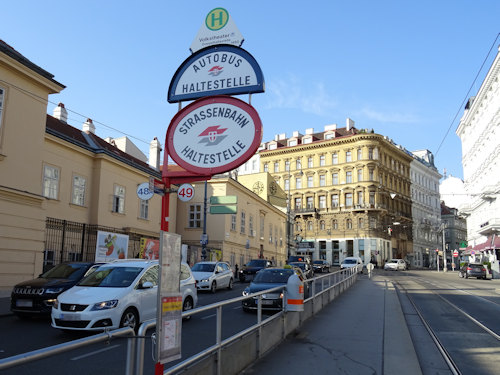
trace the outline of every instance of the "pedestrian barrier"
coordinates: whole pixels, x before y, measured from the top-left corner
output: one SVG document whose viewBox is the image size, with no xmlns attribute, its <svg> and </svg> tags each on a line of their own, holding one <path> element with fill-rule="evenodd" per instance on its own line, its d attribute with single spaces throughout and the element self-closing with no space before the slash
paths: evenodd
<svg viewBox="0 0 500 375">
<path fill-rule="evenodd" d="M 348 288 L 354 284 L 361 269 L 357 266 L 324 275 L 308 280 L 304 280 L 304 311 L 287 311 L 287 293 L 285 287 L 283 298 L 283 310 L 262 320 L 262 294 L 284 290 L 281 286 L 245 296 L 235 298 L 187 311 L 181 315 L 185 318 L 209 310 L 216 310 L 216 343 L 201 352 L 165 370 L 164 375 L 183 374 L 202 374 L 206 375 L 237 374 L 270 351 L 301 325 L 306 320 L 310 318 Z M 145 336 L 147 330 L 156 327 L 156 319 L 141 323 L 136 337 L 130 327 L 121 328 L 88 337 L 6 358 L 0 360 L 0 370 L 9 368 L 100 342 L 104 342 L 122 336 L 127 337 L 127 354 L 125 375 L 142 375 L 144 366 Z M 254 297 L 258 298 L 257 320 L 256 324 L 222 341 L 222 307 Z"/>
</svg>

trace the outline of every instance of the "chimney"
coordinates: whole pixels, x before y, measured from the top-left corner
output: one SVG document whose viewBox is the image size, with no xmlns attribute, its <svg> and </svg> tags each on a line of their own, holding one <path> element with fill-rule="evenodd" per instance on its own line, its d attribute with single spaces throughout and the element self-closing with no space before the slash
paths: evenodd
<svg viewBox="0 0 500 375">
<path fill-rule="evenodd" d="M 90 133 L 95 134 L 95 127 L 92 121 L 92 119 L 88 118 L 84 124 L 82 130 L 87 133 Z"/>
<path fill-rule="evenodd" d="M 62 122 L 67 123 L 68 114 L 63 103 L 58 103 L 58 106 L 54 108 L 53 113 L 53 117 L 54 117 Z"/>
<path fill-rule="evenodd" d="M 346 130 L 348 131 L 352 129 L 353 127 L 354 129 L 354 122 L 355 124 L 354 120 L 353 120 L 349 118 L 347 118 L 346 121 Z"/>
<path fill-rule="evenodd" d="M 149 166 L 157 170 L 159 170 L 160 166 L 160 153 L 162 150 L 161 145 L 157 138 L 156 137 L 150 142 L 149 157 Z"/>
</svg>

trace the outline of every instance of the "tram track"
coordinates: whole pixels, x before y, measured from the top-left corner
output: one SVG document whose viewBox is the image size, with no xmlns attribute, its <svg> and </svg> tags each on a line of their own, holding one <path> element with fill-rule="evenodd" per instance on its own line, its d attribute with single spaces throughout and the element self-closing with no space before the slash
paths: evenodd
<svg viewBox="0 0 500 375">
<path fill-rule="evenodd" d="M 396 280 L 392 282 L 397 291 L 401 304 L 404 295 L 422 324 L 449 370 L 451 374 L 464 375 L 481 373 L 481 371 L 471 371 L 471 367 L 468 362 L 477 363 L 481 356 L 494 357 L 496 361 L 500 360 L 500 336 L 491 328 L 445 297 L 429 286 L 434 284 L 418 278 L 410 278 L 403 280 Z M 443 321 L 445 316 L 452 316 L 464 326 L 457 330 L 450 329 L 450 324 L 445 329 L 438 323 Z M 447 290 L 461 291 L 469 295 L 468 298 L 476 297 L 488 301 L 491 309 L 500 310 L 500 304 L 486 298 L 472 294 L 454 286 L 450 286 Z M 465 333 L 462 337 L 470 337 L 469 334 L 475 335 L 469 348 L 465 342 L 456 342 L 460 337 L 460 329 L 463 329 Z M 483 334 L 472 328 L 472 322 Z M 415 284 L 424 288 L 411 289 Z M 434 288 L 443 290 L 442 284 Z M 427 297 L 431 294 L 439 299 Z M 486 347 L 480 346 L 483 341 Z M 484 354 L 488 349 L 491 353 Z M 485 375 L 492 372 L 484 371 Z M 443 304 L 437 304 L 438 299 Z M 430 350 L 428 347 L 423 350 Z M 413 285 L 403 285 L 413 283 Z"/>
</svg>

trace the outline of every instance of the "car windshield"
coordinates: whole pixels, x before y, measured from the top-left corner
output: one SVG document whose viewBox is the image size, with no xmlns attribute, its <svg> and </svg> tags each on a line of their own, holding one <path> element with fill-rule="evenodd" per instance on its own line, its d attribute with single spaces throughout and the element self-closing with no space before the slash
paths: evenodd
<svg viewBox="0 0 500 375">
<path fill-rule="evenodd" d="M 124 288 L 130 286 L 143 269 L 142 267 L 101 267 L 86 277 L 76 285 L 82 286 L 95 287 L 122 287 Z"/>
<path fill-rule="evenodd" d="M 356 260 L 352 259 L 346 259 L 342 262 L 345 264 L 355 264 L 357 263 Z"/>
<path fill-rule="evenodd" d="M 88 264 L 59 264 L 54 267 L 41 275 L 42 278 L 63 279 L 67 279 L 75 281 L 81 278 L 84 274 L 88 268 Z"/>
<path fill-rule="evenodd" d="M 255 283 L 287 283 L 288 279 L 293 273 L 293 269 L 269 269 L 263 270 L 258 272 L 255 277 L 253 281 Z"/>
<path fill-rule="evenodd" d="M 248 262 L 246 266 L 249 267 L 265 267 L 267 261 L 265 260 L 250 260 L 252 261 Z"/>
<path fill-rule="evenodd" d="M 194 272 L 213 272 L 215 268 L 215 264 L 203 263 L 196 263 L 192 268 L 191 270 Z"/>
<path fill-rule="evenodd" d="M 301 256 L 290 256 L 289 258 L 289 262 L 304 262 L 305 260 L 305 258 Z"/>
<path fill-rule="evenodd" d="M 392 259 L 387 262 L 389 263 L 397 263 L 397 260 Z"/>
<path fill-rule="evenodd" d="M 324 261 L 320 260 L 317 260 L 313 261 L 313 264 L 319 264 L 317 265 L 323 264 Z"/>
<path fill-rule="evenodd" d="M 304 272 L 305 270 L 305 263 L 296 262 L 292 262 L 291 264 L 290 262 L 290 265 L 295 266 L 301 268 Z"/>
</svg>

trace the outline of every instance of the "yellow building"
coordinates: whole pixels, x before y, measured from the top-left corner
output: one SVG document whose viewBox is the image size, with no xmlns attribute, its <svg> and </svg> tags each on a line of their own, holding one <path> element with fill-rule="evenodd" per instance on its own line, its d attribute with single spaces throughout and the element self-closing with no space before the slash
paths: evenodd
<svg viewBox="0 0 500 375">
<path fill-rule="evenodd" d="M 289 242 L 291 249 L 303 254 L 309 254 L 315 259 L 325 259 L 337 265 L 347 256 L 360 256 L 365 263 L 376 260 L 379 265 L 393 257 L 404 258 L 412 249 L 412 237 L 410 170 L 411 155 L 386 137 L 372 131 L 355 129 L 353 120 L 348 119 L 346 128 L 339 128 L 335 125 L 326 126 L 324 132 L 314 133 L 313 129 L 307 129 L 305 134 L 295 133 L 287 139 L 284 134 L 277 135 L 274 140 L 266 143 L 265 148 L 259 152 L 261 170 L 269 172 L 289 197 L 293 227 L 290 231 Z"/>
<path fill-rule="evenodd" d="M 240 267 L 251 259 L 262 258 L 274 260 L 277 265 L 284 265 L 286 260 L 285 231 L 286 216 L 284 212 L 276 207 L 268 201 L 269 197 L 262 186 L 267 186 L 268 182 L 274 184 L 268 173 L 246 179 L 244 183 L 225 176 L 216 176 L 207 182 L 207 223 L 205 232 L 208 237 L 206 260 L 223 260 L 229 262 L 233 268 L 237 263 Z M 177 201 L 177 231 L 182 237 L 182 243 L 188 245 L 188 260 L 192 265 L 202 259 L 202 249 L 201 240 L 203 235 L 205 182 L 192 183 L 196 194 L 189 202 Z M 237 211 L 233 214 L 211 214 L 217 204 L 210 204 L 211 197 L 227 197 L 234 197 L 236 204 L 227 204 Z M 272 191 L 272 195 L 279 194 L 279 191 Z"/>
<path fill-rule="evenodd" d="M 149 201 L 140 201 L 135 193 L 138 185 L 149 180 L 150 175 L 160 180 L 159 163 L 160 144 L 154 140 L 150 148 L 150 163 L 153 159 L 156 165 L 150 165 L 143 159 L 122 150 L 114 144 L 112 140 L 108 142 L 95 135 L 93 121 L 87 120 L 80 130 L 66 123 L 67 113 L 63 105 L 56 107 L 53 117 L 46 114 L 49 95 L 60 92 L 65 87 L 54 80 L 53 76 L 27 59 L 0 39 L 0 289 L 8 290 L 18 282 L 38 276 L 45 266 L 68 260 L 94 260 L 97 230 L 129 234 L 128 257 L 135 256 L 139 250 L 140 237 L 158 238 L 160 225 L 161 198 L 157 195 Z M 176 213 L 173 205 L 171 212 Z"/>
</svg>

